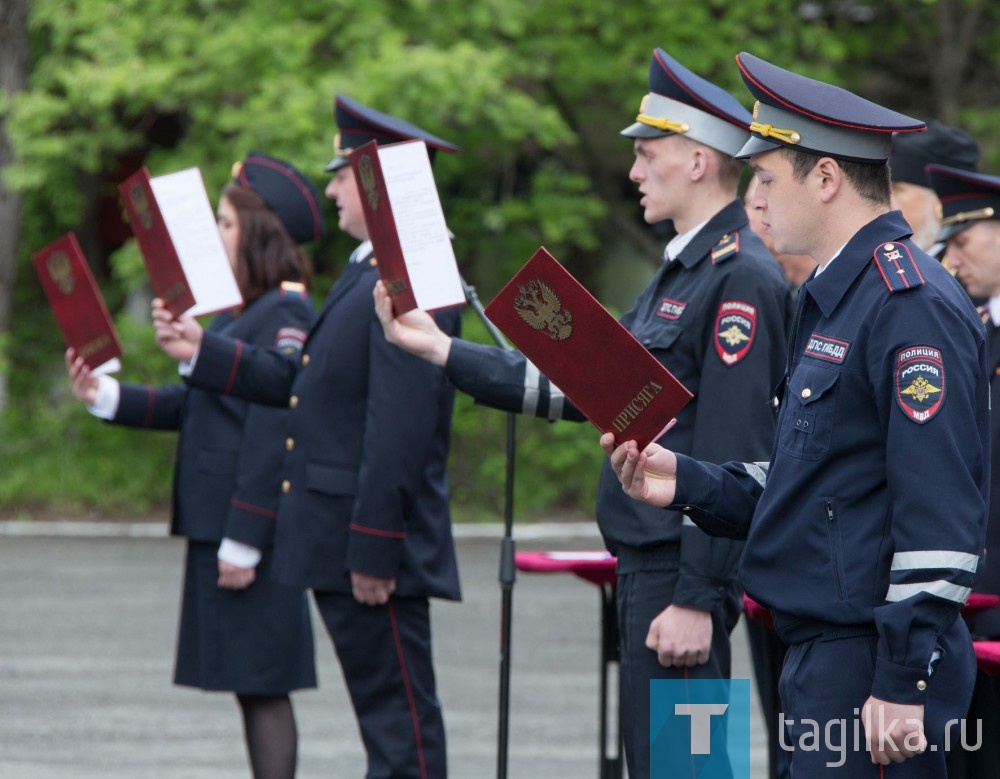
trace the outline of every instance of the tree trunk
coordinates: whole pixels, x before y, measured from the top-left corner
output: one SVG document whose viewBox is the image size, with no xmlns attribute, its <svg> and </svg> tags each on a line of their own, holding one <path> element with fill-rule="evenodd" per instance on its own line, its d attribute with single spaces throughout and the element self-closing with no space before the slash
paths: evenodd
<svg viewBox="0 0 1000 779">
<path fill-rule="evenodd" d="M 7 132 L 5 113 L 0 109 L 0 346 L 4 341 L 4 336 L 9 332 L 12 312 L 13 294 L 21 232 L 21 208 L 20 197 L 6 186 L 2 173 L 14 158 Z M 0 104 L 7 103 L 13 94 L 25 89 L 28 73 L 29 51 L 27 24 L 27 0 L 0 0 L 0 94 L 4 99 Z M 0 412 L 7 406 L 8 375 L 0 369 Z M 4 361 L 0 355 L 0 366 Z"/>
</svg>

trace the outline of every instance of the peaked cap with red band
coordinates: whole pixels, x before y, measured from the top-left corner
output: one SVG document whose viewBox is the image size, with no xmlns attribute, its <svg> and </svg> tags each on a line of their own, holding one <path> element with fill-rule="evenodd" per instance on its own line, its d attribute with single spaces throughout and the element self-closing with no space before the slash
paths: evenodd
<svg viewBox="0 0 1000 779">
<path fill-rule="evenodd" d="M 243 161 L 235 164 L 233 168 L 234 182 L 258 194 L 278 217 L 293 240 L 300 244 L 316 240 L 326 235 L 326 229 L 320 204 L 320 197 L 312 183 L 306 176 L 287 161 L 254 151 L 249 153 Z"/>
<path fill-rule="evenodd" d="M 923 131 L 927 125 L 922 121 L 887 109 L 841 88 L 787 71 L 743 51 L 736 58 L 744 82 L 756 101 L 750 126 L 751 138 L 735 156 L 742 158 L 784 147 L 795 149 L 812 154 L 863 163 L 884 163 L 888 158 L 893 133 Z"/>
<path fill-rule="evenodd" d="M 730 156 L 738 152 L 747 141 L 751 117 L 748 111 L 729 93 L 684 67 L 661 48 L 656 48 L 651 57 L 648 82 L 649 93 L 642 100 L 635 123 L 621 131 L 621 135 L 633 138 L 653 138 L 673 134 L 682 134 Z"/>
<path fill-rule="evenodd" d="M 928 165 L 925 169 L 931 186 L 935 191 L 941 203 L 942 211 L 942 228 L 936 240 L 944 241 L 972 226 L 976 221 L 1000 219 L 1000 177 L 939 165 Z"/>
<path fill-rule="evenodd" d="M 334 111 L 336 123 L 339 131 L 334 141 L 334 157 L 324 170 L 330 172 L 335 171 L 349 164 L 349 156 L 352 151 L 373 140 L 381 146 L 412 140 L 423 140 L 433 161 L 435 150 L 458 154 L 460 148 L 411 123 L 376 110 L 341 95 L 336 95 Z"/>
</svg>

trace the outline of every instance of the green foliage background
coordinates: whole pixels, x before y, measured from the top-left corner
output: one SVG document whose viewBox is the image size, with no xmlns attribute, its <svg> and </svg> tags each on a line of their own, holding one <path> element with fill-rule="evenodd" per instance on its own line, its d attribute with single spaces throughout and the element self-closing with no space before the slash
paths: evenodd
<svg viewBox="0 0 1000 779">
<path fill-rule="evenodd" d="M 624 309 L 648 278 L 662 246 L 662 232 L 644 225 L 628 175 L 632 148 L 617 132 L 631 121 L 645 89 L 650 52 L 661 45 L 691 68 L 749 102 L 732 59 L 742 49 L 814 77 L 834 81 L 904 112 L 958 123 L 976 134 L 983 148 L 982 171 L 998 169 L 1000 6 L 980 0 L 851 1 L 710 0 L 658 4 L 588 0 L 296 0 L 32 0 L 29 13 L 31 72 L 28 90 L 0 101 L 18 161 L 2 173 L 23 198 L 23 227 L 12 330 L 0 337 L 0 367 L 9 377 L 12 401 L 0 421 L 0 513 L 99 512 L 127 515 L 164 510 L 169 499 L 173 436 L 118 430 L 92 419 L 67 393 L 60 339 L 29 263 L 31 253 L 71 229 L 77 233 L 126 340 L 125 380 L 173 381 L 176 369 L 154 349 L 145 306 L 144 271 L 133 242 L 123 240 L 115 183 L 144 163 L 154 175 L 198 164 L 212 194 L 226 182 L 232 163 L 254 148 L 291 159 L 322 187 L 333 135 L 332 99 L 339 92 L 416 122 L 463 147 L 461 156 L 438 155 L 436 174 L 463 273 L 486 302 L 539 245 L 545 245 L 612 309 Z M 591 427 L 518 418 L 516 516 L 528 518 L 564 511 L 591 512 L 600 457 Z M 495 518 L 502 510 L 507 417 L 460 399 L 456 413 L 451 474 L 458 518 Z M 314 250 L 322 297 L 353 245 L 335 231 Z M 936 68 L 961 54 L 965 59 L 960 89 L 944 88 Z M 975 26 L 967 51 L 954 43 L 964 19 Z M 468 338 L 490 341 L 471 312 L 465 322 Z"/>
</svg>

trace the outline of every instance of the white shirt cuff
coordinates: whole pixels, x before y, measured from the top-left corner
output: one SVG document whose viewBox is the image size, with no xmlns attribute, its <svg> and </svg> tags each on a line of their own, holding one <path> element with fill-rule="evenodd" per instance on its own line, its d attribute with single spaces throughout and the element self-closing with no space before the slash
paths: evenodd
<svg viewBox="0 0 1000 779">
<path fill-rule="evenodd" d="M 189 361 L 180 361 L 178 365 L 178 371 L 180 375 L 186 377 L 192 375 L 196 365 L 200 350 L 200 345 L 196 349 L 194 354 Z"/>
<path fill-rule="evenodd" d="M 219 560 L 241 568 L 255 568 L 261 560 L 262 554 L 260 550 L 247 544 L 227 538 L 223 538 L 217 554 Z"/>
<path fill-rule="evenodd" d="M 98 385 L 97 394 L 94 404 L 87 406 L 89 412 L 96 417 L 107 420 L 113 419 L 117 413 L 120 402 L 120 386 L 117 380 L 106 375 L 98 376 Z"/>
</svg>

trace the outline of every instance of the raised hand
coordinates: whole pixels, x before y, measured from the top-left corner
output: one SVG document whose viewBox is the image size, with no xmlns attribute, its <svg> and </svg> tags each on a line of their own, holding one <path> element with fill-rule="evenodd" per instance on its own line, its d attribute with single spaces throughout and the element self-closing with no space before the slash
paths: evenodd
<svg viewBox="0 0 1000 779">
<path fill-rule="evenodd" d="M 75 397 L 89 405 L 93 405 L 96 401 L 99 383 L 99 379 L 91 373 L 90 369 L 84 362 L 83 358 L 77 356 L 75 350 L 71 348 L 65 353 L 65 362 L 71 383 L 72 392 Z"/>
<path fill-rule="evenodd" d="M 166 308 L 161 299 L 153 299 L 152 310 L 152 315 L 155 332 L 156 343 L 165 354 L 179 361 L 191 361 L 197 353 L 201 343 L 203 333 L 203 329 L 194 318 L 184 316 L 176 317 Z"/>
<path fill-rule="evenodd" d="M 376 313 L 381 324 L 387 341 L 438 366 L 442 366 L 446 364 L 451 347 L 451 337 L 440 330 L 432 316 L 422 310 L 414 309 L 398 317 L 394 316 L 392 309 L 392 303 L 383 283 L 379 280 L 373 290 Z"/>
<path fill-rule="evenodd" d="M 673 503 L 676 492 L 676 480 L 677 458 L 673 452 L 654 443 L 649 444 L 643 452 L 639 452 L 635 441 L 627 441 L 616 447 L 613 433 L 604 433 L 600 440 L 602 448 L 610 458 L 611 464 L 622 485 L 624 491 L 631 497 L 651 505 L 664 507 Z"/>
</svg>

